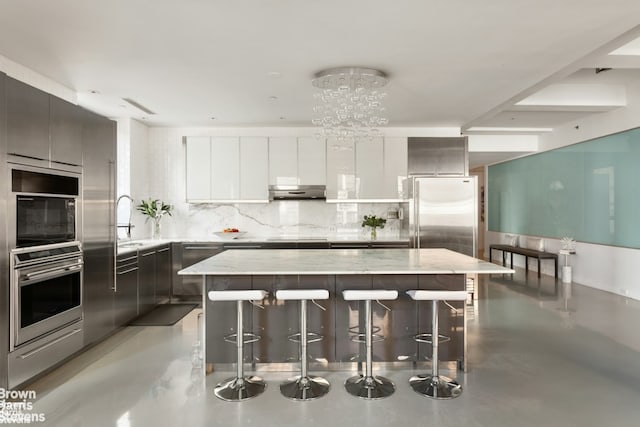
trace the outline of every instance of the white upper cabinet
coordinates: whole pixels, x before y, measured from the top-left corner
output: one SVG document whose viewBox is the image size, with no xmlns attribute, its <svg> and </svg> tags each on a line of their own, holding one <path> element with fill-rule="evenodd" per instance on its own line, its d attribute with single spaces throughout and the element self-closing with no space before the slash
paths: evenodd
<svg viewBox="0 0 640 427">
<path fill-rule="evenodd" d="M 186 137 L 186 197 L 188 202 L 268 202 L 268 139 L 264 137 Z"/>
<path fill-rule="evenodd" d="M 187 201 L 209 200 L 211 196 L 211 145 L 209 137 L 188 137 L 186 140 L 186 197 Z"/>
<path fill-rule="evenodd" d="M 375 138 L 372 141 L 367 139 L 356 142 L 355 149 L 356 194 L 356 198 L 361 199 L 371 199 L 382 198 L 382 190 L 384 186 L 384 144 L 382 138 Z"/>
<path fill-rule="evenodd" d="M 240 141 L 238 137 L 213 137 L 211 140 L 211 200 L 240 200 Z"/>
<path fill-rule="evenodd" d="M 269 185 L 324 185 L 326 178 L 326 148 L 324 140 L 313 137 L 270 137 L 269 142 Z"/>
<path fill-rule="evenodd" d="M 384 137 L 384 181 L 381 188 L 382 194 L 382 198 L 389 199 L 406 199 L 407 195 L 403 193 L 403 181 L 408 177 L 408 153 L 407 149 L 408 145 L 408 141 L 407 137 Z"/>
<path fill-rule="evenodd" d="M 325 185 L 326 181 L 326 146 L 324 138 L 320 139 L 313 137 L 300 137 L 297 142 L 298 144 L 298 177 L 300 185 Z"/>
<path fill-rule="evenodd" d="M 328 138 L 326 144 L 327 144 L 326 155 L 327 164 L 326 169 L 326 196 L 328 201 L 336 201 L 356 198 L 355 152 L 355 144 L 351 141 L 339 141 L 334 138 Z"/>
<path fill-rule="evenodd" d="M 268 167 L 269 143 L 267 137 L 240 137 L 240 195 L 242 200 L 261 201 L 268 201 L 268 187 L 267 183 L 269 178 Z"/>
<path fill-rule="evenodd" d="M 327 141 L 327 200 L 332 201 L 346 200 L 379 201 L 398 201 L 405 198 L 402 192 L 402 181 L 407 175 L 407 137 L 403 138 L 375 138 L 371 140 L 364 140 L 356 142 L 338 142 L 332 139 Z"/>
<path fill-rule="evenodd" d="M 297 156 L 298 154 L 297 137 L 271 137 L 269 140 L 269 185 L 298 185 L 298 165 Z"/>
</svg>

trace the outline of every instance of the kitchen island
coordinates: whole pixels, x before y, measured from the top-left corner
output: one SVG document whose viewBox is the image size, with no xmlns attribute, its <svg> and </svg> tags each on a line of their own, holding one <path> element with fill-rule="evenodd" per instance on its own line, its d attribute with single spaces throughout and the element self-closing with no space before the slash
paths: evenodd
<svg viewBox="0 0 640 427">
<path fill-rule="evenodd" d="M 409 298 L 405 291 L 412 289 L 465 290 L 467 274 L 513 273 L 510 269 L 444 249 L 283 249 L 235 250 L 231 249 L 181 270 L 180 275 L 202 276 L 204 284 L 203 302 L 205 323 L 205 360 L 209 369 L 215 364 L 232 364 L 236 359 L 235 347 L 224 342 L 224 336 L 235 331 L 235 304 L 223 302 L 211 303 L 206 296 L 209 290 L 244 289 L 262 289 L 269 293 L 262 303 L 263 309 L 255 307 L 244 311 L 245 330 L 252 330 L 263 338 L 246 348 L 246 363 L 290 364 L 298 360 L 298 345 L 287 340 L 288 335 L 298 332 L 298 304 L 275 300 L 275 291 L 280 289 L 319 288 L 330 290 L 330 299 L 321 303 L 325 311 L 310 304 L 308 330 L 322 334 L 323 340 L 308 346 L 312 363 L 346 369 L 354 362 L 359 362 L 360 346 L 352 337 L 364 329 L 364 303 L 356 301 L 343 301 L 342 291 L 346 289 L 394 289 L 399 291 L 398 300 L 385 302 L 385 306 L 373 303 L 373 322 L 376 334 L 386 338 L 374 345 L 374 361 L 405 364 L 427 360 L 431 353 L 429 345 L 419 345 L 412 339 L 416 333 L 430 330 L 431 314 L 430 303 L 417 303 Z M 456 361 L 461 369 L 466 365 L 466 332 L 464 302 L 452 303 L 453 309 L 442 303 L 439 315 L 440 332 L 451 337 L 451 341 L 441 347 L 440 361 Z"/>
</svg>

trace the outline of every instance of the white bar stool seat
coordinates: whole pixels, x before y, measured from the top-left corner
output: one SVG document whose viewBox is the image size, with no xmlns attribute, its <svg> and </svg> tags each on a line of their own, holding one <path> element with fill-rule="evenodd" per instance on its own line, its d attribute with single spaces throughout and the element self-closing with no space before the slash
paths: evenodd
<svg viewBox="0 0 640 427">
<path fill-rule="evenodd" d="M 296 300 L 300 301 L 300 333 L 289 336 L 289 340 L 300 343 L 300 358 L 301 368 L 300 375 L 290 378 L 283 382 L 280 386 L 281 393 L 286 397 L 294 400 L 303 401 L 316 399 L 325 395 L 329 392 L 330 384 L 327 380 L 321 377 L 308 375 L 308 358 L 307 347 L 308 343 L 320 341 L 322 337 L 321 335 L 307 332 L 307 301 L 312 300 L 325 300 L 329 298 L 329 292 L 325 289 L 288 289 L 275 291 L 277 300 Z M 312 339 L 309 340 L 310 335 Z"/>
<path fill-rule="evenodd" d="M 372 372 L 372 354 L 373 332 L 371 302 L 374 300 L 396 300 L 399 293 L 395 290 L 387 290 L 369 289 L 367 290 L 343 290 L 343 297 L 345 301 L 365 301 L 365 314 L 366 328 L 364 336 L 364 340 L 366 347 L 366 368 L 365 375 L 357 375 L 350 378 L 345 381 L 345 390 L 354 396 L 366 399 L 380 399 L 392 395 L 395 390 L 395 384 L 390 380 L 381 376 L 374 376 Z"/>
<path fill-rule="evenodd" d="M 432 343 L 432 370 L 430 375 L 424 374 L 416 375 L 410 378 L 409 382 L 414 391 L 424 396 L 428 396 L 437 399 L 451 399 L 459 396 L 462 392 L 462 387 L 456 381 L 444 376 L 439 376 L 439 365 L 438 354 L 439 342 L 445 342 L 450 340 L 450 338 L 439 335 L 438 326 L 438 319 L 439 301 L 465 301 L 467 298 L 467 291 L 427 290 L 410 290 L 406 292 L 411 298 L 417 301 L 423 301 L 428 300 L 432 301 L 432 332 L 427 334 L 423 333 L 418 334 L 413 338 L 418 342 Z"/>
<path fill-rule="evenodd" d="M 248 301 L 261 301 L 269 294 L 263 290 L 224 290 L 222 291 L 209 291 L 207 295 L 210 300 L 219 302 L 236 301 L 237 305 L 237 324 L 236 333 L 225 337 L 225 341 L 235 342 L 237 348 L 237 369 L 236 376 L 225 380 L 215 386 L 214 390 L 214 394 L 219 398 L 226 401 L 241 401 L 249 399 L 262 393 L 266 388 L 266 384 L 263 379 L 257 376 L 244 376 L 244 344 L 254 342 L 259 340 L 261 336 L 248 332 L 244 332 L 243 321 L 243 302 Z M 230 339 L 235 337 L 235 341 Z M 249 338 L 245 341 L 245 337 Z"/>
</svg>

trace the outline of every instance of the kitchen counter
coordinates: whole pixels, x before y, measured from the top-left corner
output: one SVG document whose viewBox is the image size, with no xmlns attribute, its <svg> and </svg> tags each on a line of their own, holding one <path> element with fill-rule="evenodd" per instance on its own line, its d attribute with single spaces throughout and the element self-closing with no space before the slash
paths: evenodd
<svg viewBox="0 0 640 427">
<path fill-rule="evenodd" d="M 330 250 L 318 249 L 298 250 L 294 249 L 270 250 L 259 249 L 237 250 L 231 249 L 180 271 L 179 275 L 312 275 L 383 274 L 467 274 L 514 273 L 512 270 L 478 259 L 445 249 L 334 249 Z"/>
<path fill-rule="evenodd" d="M 369 239 L 362 239 L 350 234 L 342 236 L 322 237 L 271 236 L 258 236 L 242 237 L 234 239 L 222 239 L 215 237 L 198 239 L 196 238 L 176 238 L 155 240 L 147 239 L 118 241 L 117 250 L 118 255 L 146 249 L 165 244 L 178 242 L 189 243 L 234 244 L 259 244 L 261 245 L 279 243 L 279 244 L 296 243 L 323 243 L 343 245 L 361 245 L 371 243 L 383 245 L 388 244 L 409 244 L 409 239 L 391 238 L 379 238 L 373 241 Z"/>
<path fill-rule="evenodd" d="M 298 303 L 277 301 L 274 294 L 280 289 L 328 289 L 330 300 L 320 302 L 326 311 L 311 308 L 308 321 L 309 329 L 324 336 L 324 340 L 309 347 L 311 366 L 324 367 L 331 363 L 335 369 L 354 369 L 353 362 L 359 360 L 360 344 L 352 340 L 354 333 L 363 329 L 364 303 L 357 301 L 344 301 L 342 291 L 349 289 L 398 289 L 398 300 L 384 301 L 390 312 L 374 304 L 374 323 L 385 340 L 373 346 L 374 357 L 377 361 L 409 364 L 429 360 L 431 349 L 412 340 L 416 333 L 430 331 L 431 303 L 415 303 L 405 292 L 412 289 L 466 290 L 466 274 L 514 273 L 509 269 L 445 249 L 229 249 L 186 268 L 177 273 L 185 277 L 200 278 L 205 289 L 202 294 L 205 322 L 205 360 L 209 370 L 217 363 L 222 370 L 231 368 L 236 356 L 234 346 L 224 344 L 224 336 L 236 330 L 235 303 L 208 301 L 207 291 L 233 289 L 258 289 L 268 291 L 268 296 L 261 302 L 262 310 L 248 306 L 245 312 L 245 327 L 260 334 L 263 340 L 246 348 L 247 359 L 271 365 L 266 369 L 290 369 L 288 364 L 298 357 L 298 347 L 286 338 L 298 330 Z M 466 369 L 466 312 L 463 301 L 452 301 L 450 307 L 442 303 L 439 314 L 440 331 L 452 339 L 440 350 L 440 360 L 456 363 L 459 368 Z"/>
</svg>

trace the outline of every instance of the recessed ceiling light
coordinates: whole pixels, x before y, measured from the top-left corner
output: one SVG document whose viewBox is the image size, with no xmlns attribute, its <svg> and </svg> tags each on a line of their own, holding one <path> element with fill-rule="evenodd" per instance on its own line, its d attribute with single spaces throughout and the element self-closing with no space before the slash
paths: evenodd
<svg viewBox="0 0 640 427">
<path fill-rule="evenodd" d="M 279 78 L 281 77 L 281 73 L 276 71 L 270 71 L 272 72 L 268 72 L 267 75 L 272 78 Z"/>
<path fill-rule="evenodd" d="M 279 119 L 282 120 L 286 120 L 286 117 L 282 116 L 281 115 Z"/>
<path fill-rule="evenodd" d="M 212 116 L 212 117 L 209 119 L 214 120 L 217 118 Z"/>
<path fill-rule="evenodd" d="M 275 101 L 279 98 L 276 96 L 269 96 L 268 100 L 269 99 L 271 101 Z"/>
<path fill-rule="evenodd" d="M 101 93 L 97 90 L 90 90 L 90 93 L 93 94 L 98 94 Z"/>
</svg>

